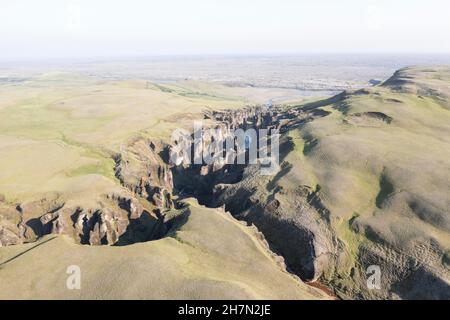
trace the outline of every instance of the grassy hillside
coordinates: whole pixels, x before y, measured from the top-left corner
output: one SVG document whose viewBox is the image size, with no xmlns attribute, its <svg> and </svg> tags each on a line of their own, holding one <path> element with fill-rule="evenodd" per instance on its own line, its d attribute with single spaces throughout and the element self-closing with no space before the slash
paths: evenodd
<svg viewBox="0 0 450 320">
<path fill-rule="evenodd" d="M 292 269 L 307 279 L 319 278 L 330 285 L 341 297 L 377 298 L 450 297 L 450 267 L 448 260 L 450 249 L 450 113 L 448 105 L 450 90 L 450 68 L 408 68 L 400 70 L 383 85 L 344 93 L 329 99 L 295 107 L 305 112 L 321 109 L 324 115 L 291 130 L 282 139 L 282 169 L 274 178 L 258 177 L 253 168 L 248 168 L 243 182 L 221 187 L 226 190 L 220 198 L 232 212 L 257 225 L 278 252 L 284 256 Z M 382 267 L 382 290 L 368 290 L 366 283 L 366 268 L 374 263 Z"/>
<path fill-rule="evenodd" d="M 256 230 L 241 224 L 224 212 L 199 206 L 195 201 L 191 199 L 187 219 L 183 221 L 166 237 L 160 240 L 141 243 L 125 246 L 85 246 L 73 243 L 72 239 L 62 236 L 49 235 L 36 243 L 5 247 L 0 249 L 0 299 L 212 299 L 322 299 L 328 297 L 320 291 L 306 285 L 282 269 L 282 260 L 270 253 L 260 235 Z M 78 265 L 81 269 L 81 290 L 70 290 L 66 289 L 67 269 L 71 265 Z"/>
<path fill-rule="evenodd" d="M 444 279 L 450 280 L 448 265 L 442 263 L 443 257 L 450 249 L 450 113 L 447 106 L 448 100 L 441 101 L 441 97 L 450 94 L 450 70 L 444 68 L 432 71 L 421 69 L 408 69 L 400 72 L 408 75 L 408 87 L 392 87 L 392 79 L 383 86 L 350 94 L 341 101 L 325 108 L 331 115 L 308 124 L 297 133 L 299 139 L 296 143 L 303 144 L 307 141 L 314 141 L 314 147 L 302 150 L 299 157 L 304 161 L 298 164 L 299 173 L 305 165 L 310 167 L 310 181 L 300 178 L 299 183 L 320 186 L 320 197 L 324 205 L 331 213 L 338 236 L 356 256 L 346 269 L 338 270 L 345 275 L 351 275 L 351 266 L 361 262 L 360 245 L 383 245 L 388 263 L 398 264 L 398 272 L 415 273 L 407 261 L 409 257 Z M 400 253 L 401 258 L 394 254 L 387 254 L 388 247 Z M 438 91 L 433 91 L 435 85 Z"/>
</svg>

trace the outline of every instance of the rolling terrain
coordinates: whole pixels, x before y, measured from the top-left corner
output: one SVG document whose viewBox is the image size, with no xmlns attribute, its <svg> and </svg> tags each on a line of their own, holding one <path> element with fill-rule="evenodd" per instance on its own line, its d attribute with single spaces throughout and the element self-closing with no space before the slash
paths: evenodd
<svg viewBox="0 0 450 320">
<path fill-rule="evenodd" d="M 261 103 L 261 90 L 252 87 L 235 90 L 223 85 L 192 81 L 163 84 L 138 80 L 101 81 L 68 74 L 48 74 L 26 82 L 2 84 L 0 107 L 0 194 L 0 286 L 1 298 L 240 298 L 307 299 L 331 298 L 327 293 L 307 285 L 302 281 L 318 281 L 328 286 L 338 297 L 346 299 L 448 299 L 450 295 L 450 69 L 444 66 L 403 68 L 380 85 L 341 93 L 328 99 L 266 108 L 254 107 L 242 108 L 245 104 Z M 192 131 L 192 121 L 203 118 L 208 125 L 226 129 L 232 124 L 243 128 L 279 126 L 282 130 L 280 170 L 272 176 L 260 176 L 258 164 L 235 169 L 216 167 L 174 167 L 167 162 L 171 132 L 179 126 Z M 65 288 L 66 267 L 79 264 L 85 275 L 82 291 L 70 291 Z M 381 266 L 381 289 L 369 290 L 366 271 L 369 265 Z M 197 197 L 201 205 L 185 195 Z"/>
<path fill-rule="evenodd" d="M 450 111 L 449 107 L 450 71 L 449 67 L 425 68 L 403 68 L 381 85 L 370 88 L 344 92 L 332 98 L 291 108 L 305 113 L 322 110 L 322 115 L 290 128 L 281 140 L 281 170 L 272 178 L 257 176 L 255 168 L 249 167 L 244 171 L 242 181 L 234 184 L 221 183 L 219 178 L 209 206 L 223 205 L 236 216 L 256 225 L 264 234 L 274 250 L 285 258 L 291 270 L 306 280 L 319 279 L 330 286 L 341 298 L 384 299 L 405 298 L 448 299 L 450 295 L 449 251 L 450 247 Z M 366 269 L 372 265 L 380 266 L 382 283 L 380 290 L 369 290 L 366 284 Z"/>
</svg>

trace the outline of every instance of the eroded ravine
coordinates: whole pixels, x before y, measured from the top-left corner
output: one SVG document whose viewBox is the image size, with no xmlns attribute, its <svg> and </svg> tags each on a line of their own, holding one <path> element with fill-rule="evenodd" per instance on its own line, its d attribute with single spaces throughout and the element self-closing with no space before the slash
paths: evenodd
<svg viewBox="0 0 450 320">
<path fill-rule="evenodd" d="M 299 250 L 288 251 L 289 242 L 274 230 L 283 230 L 280 226 L 292 228 L 290 222 L 280 219 L 275 219 L 266 213 L 276 206 L 276 200 L 264 203 L 267 199 L 258 199 L 257 195 L 233 190 L 237 186 L 245 181 L 245 175 L 258 169 L 259 165 L 214 163 L 193 165 L 174 165 L 170 163 L 170 156 L 173 146 L 160 141 L 154 141 L 141 137 L 137 137 L 128 141 L 118 154 L 113 155 L 115 176 L 124 188 L 119 192 L 105 194 L 97 202 L 95 206 L 83 207 L 70 202 L 61 201 L 58 197 L 43 199 L 39 201 L 20 204 L 9 208 L 11 215 L 19 215 L 18 224 L 4 227 L 0 230 L 0 245 L 8 245 L 32 242 L 48 234 L 63 234 L 71 236 L 77 243 L 84 245 L 112 245 L 119 246 L 160 239 L 171 233 L 176 221 L 182 221 L 187 211 L 183 199 L 193 197 L 202 205 L 214 208 L 223 207 L 239 220 L 243 220 L 261 230 L 268 242 L 271 250 L 283 257 L 289 270 L 305 280 L 316 280 L 314 234 L 307 230 L 303 232 L 295 226 L 294 231 Z M 207 112 L 203 115 L 224 139 L 236 129 L 278 129 L 281 134 L 281 162 L 286 153 L 290 152 L 289 141 L 285 136 L 286 132 L 316 118 L 327 115 L 325 111 L 315 109 L 303 111 L 299 108 L 285 109 L 274 107 L 247 107 L 240 110 L 230 110 Z M 285 169 L 283 165 L 274 175 L 274 179 L 284 174 Z M 251 210 L 253 214 L 243 214 Z"/>
<path fill-rule="evenodd" d="M 304 110 L 300 108 L 287 109 L 275 108 L 256 108 L 237 111 L 227 111 L 210 113 L 204 116 L 217 122 L 216 129 L 223 128 L 225 138 L 230 129 L 268 129 L 275 128 L 280 130 L 280 168 L 269 177 L 260 175 L 260 165 L 245 165 L 213 163 L 209 165 L 203 164 L 173 167 L 174 192 L 181 199 L 185 197 L 195 197 L 203 205 L 214 208 L 222 207 L 236 218 L 245 221 L 250 225 L 255 225 L 264 235 L 273 251 L 280 255 L 285 259 L 288 269 L 306 281 L 315 281 L 328 263 L 328 256 L 334 254 L 338 245 L 336 238 L 332 235 L 329 229 L 327 209 L 323 207 L 318 190 L 310 190 L 306 187 L 301 190 L 301 194 L 292 195 L 286 202 L 297 203 L 301 198 L 305 207 L 311 208 L 321 221 L 319 228 L 316 223 L 308 220 L 300 221 L 294 221 L 275 214 L 281 203 L 274 196 L 281 191 L 276 188 L 276 180 L 288 173 L 290 164 L 284 160 L 287 154 L 292 151 L 292 143 L 286 133 L 291 130 L 317 118 L 328 115 L 326 111 L 319 109 Z M 324 242 L 321 238 L 324 233 L 327 238 Z M 269 192 L 260 191 L 273 188 Z M 317 217 L 310 217 L 310 220 L 316 220 Z M 290 208 L 295 211 L 297 207 Z"/>
</svg>

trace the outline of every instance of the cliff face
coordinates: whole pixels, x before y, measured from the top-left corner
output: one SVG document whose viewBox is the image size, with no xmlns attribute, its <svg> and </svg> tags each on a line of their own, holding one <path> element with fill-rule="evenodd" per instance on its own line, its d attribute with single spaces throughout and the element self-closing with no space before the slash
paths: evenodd
<svg viewBox="0 0 450 320">
<path fill-rule="evenodd" d="M 101 245 L 120 245 L 156 239 L 163 235 L 165 231 L 163 219 L 150 210 L 146 210 L 133 195 L 124 193 L 123 195 L 113 194 L 106 195 L 99 201 L 95 207 L 84 208 L 71 204 L 59 203 L 51 201 L 42 201 L 25 203 L 13 208 L 3 208 L 10 212 L 11 221 L 3 222 L 0 233 L 0 245 L 4 246 L 32 242 L 48 234 L 67 234 L 80 244 Z M 12 222 L 18 220 L 17 224 Z"/>
<path fill-rule="evenodd" d="M 137 138 L 130 141 L 125 149 L 119 155 L 115 156 L 116 165 L 115 169 L 116 177 L 120 180 L 121 184 L 135 194 L 153 203 L 156 207 L 169 209 L 173 207 L 173 202 L 171 197 L 173 186 L 173 179 L 171 170 L 166 160 L 164 161 L 161 156 L 169 146 L 159 143 L 158 144 L 142 138 Z"/>
<path fill-rule="evenodd" d="M 181 190 L 187 194 L 196 196 L 202 203 L 212 207 L 223 207 L 237 217 L 257 226 L 268 239 L 272 248 L 287 259 L 290 269 L 305 280 L 316 280 L 338 254 L 339 241 L 329 228 L 329 212 L 321 203 L 318 189 L 304 185 L 297 186 L 291 191 L 277 185 L 278 180 L 292 169 L 292 165 L 283 160 L 293 151 L 294 145 L 288 135 L 290 131 L 300 128 L 307 123 L 328 115 L 330 112 L 317 108 L 276 108 L 251 107 L 241 110 L 228 110 L 206 113 L 205 118 L 214 120 L 217 124 L 213 127 L 220 132 L 219 144 L 223 144 L 234 129 L 277 129 L 281 132 L 280 145 L 280 168 L 271 176 L 261 176 L 261 165 L 226 165 L 216 162 L 209 165 L 192 165 L 185 168 L 174 168 L 174 183 L 176 191 Z M 195 181 L 190 188 L 186 181 Z M 210 139 L 206 136 L 205 140 L 209 143 Z"/>
<path fill-rule="evenodd" d="M 223 146 L 226 139 L 231 136 L 234 129 L 278 129 L 281 134 L 280 145 L 280 168 L 270 176 L 261 176 L 261 165 L 247 165 L 227 164 L 216 161 L 211 164 L 181 165 L 174 168 L 174 182 L 175 192 L 184 195 L 197 197 L 201 203 L 211 207 L 223 207 L 237 217 L 257 226 L 269 240 L 271 247 L 287 258 L 290 269 L 305 280 L 316 280 L 338 255 L 342 245 L 330 228 L 330 213 L 322 204 L 318 189 L 304 185 L 295 186 L 292 190 L 278 186 L 278 181 L 292 169 L 292 165 L 284 160 L 293 150 L 294 144 L 288 134 L 307 123 L 328 115 L 330 112 L 317 108 L 279 108 L 249 107 L 241 110 L 228 110 L 205 113 L 205 118 L 214 121 L 213 128 L 218 131 L 213 140 Z M 213 139 L 205 132 L 204 145 L 210 144 Z M 236 153 L 245 153 L 249 150 L 236 148 Z"/>
</svg>

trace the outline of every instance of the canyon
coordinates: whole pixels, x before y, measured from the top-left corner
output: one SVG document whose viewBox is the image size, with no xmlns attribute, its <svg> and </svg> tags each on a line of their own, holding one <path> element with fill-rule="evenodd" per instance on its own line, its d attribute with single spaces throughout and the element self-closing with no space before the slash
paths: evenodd
<svg viewBox="0 0 450 320">
<path fill-rule="evenodd" d="M 11 249 L 29 245 L 57 235 L 49 244 L 58 243 L 82 256 L 83 247 L 116 247 L 125 256 L 139 246 L 156 251 L 149 259 L 158 259 L 159 249 L 150 249 L 150 245 L 164 244 L 165 249 L 181 256 L 184 249 L 170 249 L 172 240 L 191 245 L 194 251 L 199 246 L 220 261 L 206 263 L 212 274 L 224 258 L 230 258 L 229 263 L 254 246 L 245 242 L 242 248 L 225 249 L 227 240 L 232 244 L 242 237 L 258 243 L 258 258 L 273 278 L 286 283 L 286 292 L 268 296 L 269 289 L 258 289 L 258 281 L 269 288 L 274 285 L 259 279 L 249 285 L 228 284 L 219 290 L 226 296 L 234 294 L 240 297 L 331 298 L 328 294 L 302 282 L 319 283 L 335 296 L 345 299 L 450 299 L 449 176 L 450 71 L 447 67 L 435 68 L 416 68 L 401 69 L 382 84 L 362 89 L 348 90 L 329 98 L 296 105 L 203 110 L 192 118 L 202 117 L 206 127 L 218 130 L 222 144 L 234 129 L 278 129 L 280 133 L 280 159 L 278 171 L 270 176 L 259 175 L 260 164 L 225 164 L 218 161 L 211 164 L 173 165 L 169 155 L 176 150 L 169 140 L 146 135 L 134 135 L 109 154 L 115 181 L 119 184 L 106 193 L 101 192 L 94 203 L 81 204 L 75 199 L 54 193 L 37 200 L 14 203 L 5 199 L 1 200 L 0 246 Z M 382 288 L 372 291 L 366 284 L 366 269 L 372 265 L 379 265 L 382 271 Z M 202 298 L 215 297 L 213 286 L 200 290 Z M 195 264 L 212 258 L 195 253 Z M 188 234 L 191 227 L 199 234 Z M 6 290 L 11 287 L 2 283 L 0 287 Z M 13 271 L 3 270 L 0 263 L 0 274 Z M 245 274 L 258 272 L 250 268 Z M 235 233 L 225 234 L 231 227 Z M 168 268 L 165 261 L 159 267 Z"/>
</svg>

